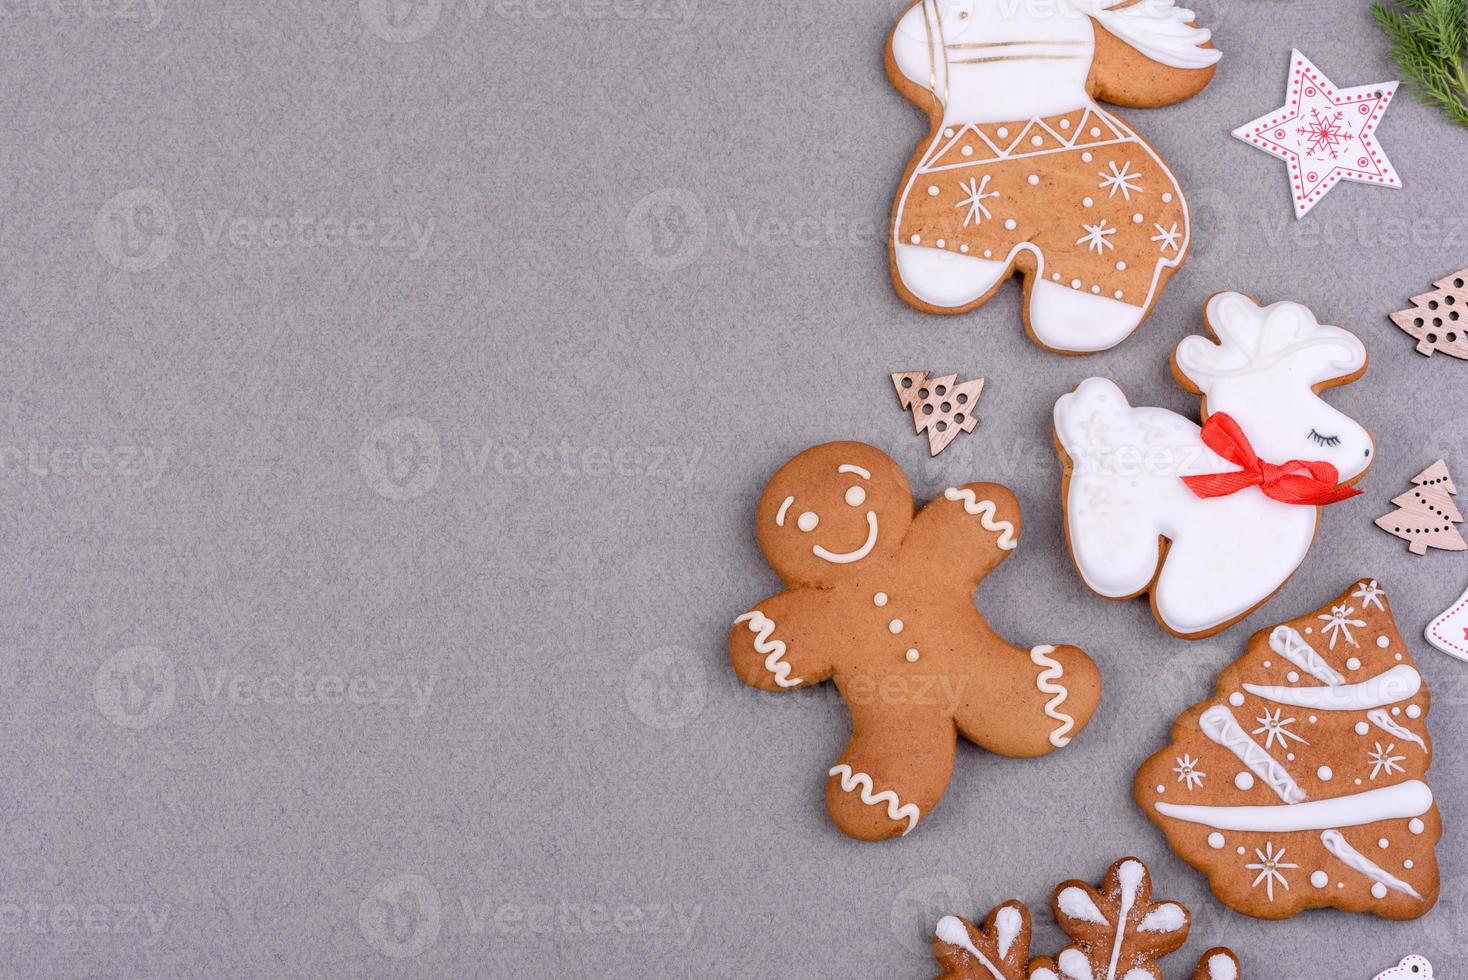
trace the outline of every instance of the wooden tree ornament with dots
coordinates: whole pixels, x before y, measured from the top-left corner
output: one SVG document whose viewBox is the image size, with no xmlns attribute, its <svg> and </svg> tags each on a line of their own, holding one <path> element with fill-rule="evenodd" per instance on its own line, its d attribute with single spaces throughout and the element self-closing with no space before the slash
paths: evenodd
<svg viewBox="0 0 1468 980">
<path fill-rule="evenodd" d="M 1208 876 L 1214 895 L 1234 910 L 1258 918 L 1283 919 L 1310 908 L 1331 907 L 1401 920 L 1423 916 L 1437 901 L 1440 880 L 1434 850 L 1442 835 L 1442 820 L 1426 777 L 1433 755 L 1426 722 L 1430 706 L 1429 691 L 1396 627 L 1385 592 L 1375 579 L 1360 579 L 1319 610 L 1251 636 L 1245 655 L 1220 673 L 1212 696 L 1187 710 L 1174 725 L 1170 744 L 1141 766 L 1132 787 L 1139 806 L 1163 830 L 1172 849 Z"/>
<path fill-rule="evenodd" d="M 1398 327 L 1418 341 L 1417 351 L 1427 357 L 1438 351 L 1456 358 L 1468 360 L 1468 320 L 1463 319 L 1468 312 L 1468 269 L 1464 269 L 1436 282 L 1434 291 L 1412 297 L 1413 308 L 1391 314 L 1390 318 Z"/>
<path fill-rule="evenodd" d="M 1440 459 L 1411 480 L 1416 487 L 1391 501 L 1399 509 L 1377 519 L 1377 526 L 1409 543 L 1409 551 L 1417 556 L 1425 555 L 1429 547 L 1450 551 L 1464 551 L 1468 546 L 1454 525 L 1464 520 L 1450 498 L 1457 493 L 1444 461 Z"/>
<path fill-rule="evenodd" d="M 931 456 L 936 456 L 954 440 L 960 432 L 971 432 L 978 422 L 973 413 L 985 382 L 983 378 L 957 383 L 957 373 L 931 379 L 926 372 L 894 373 L 890 376 L 902 407 L 912 413 L 916 433 L 927 432 Z"/>
</svg>

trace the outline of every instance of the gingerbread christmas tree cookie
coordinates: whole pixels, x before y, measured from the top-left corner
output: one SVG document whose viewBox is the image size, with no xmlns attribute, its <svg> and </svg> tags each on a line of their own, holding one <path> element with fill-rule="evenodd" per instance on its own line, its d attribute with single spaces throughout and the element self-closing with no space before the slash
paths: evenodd
<svg viewBox="0 0 1468 980">
<path fill-rule="evenodd" d="M 1434 850 L 1443 830 L 1427 775 L 1432 752 L 1426 724 L 1431 697 L 1397 629 L 1384 591 L 1375 579 L 1362 579 L 1320 610 L 1252 636 L 1245 655 L 1221 673 L 1213 697 L 1189 709 L 1174 725 L 1171 744 L 1140 767 L 1133 794 L 1182 858 L 1208 874 L 1215 896 L 1238 912 L 1262 918 L 1283 919 L 1309 908 L 1330 907 L 1400 919 L 1418 918 L 1435 904 L 1440 886 Z"/>
</svg>

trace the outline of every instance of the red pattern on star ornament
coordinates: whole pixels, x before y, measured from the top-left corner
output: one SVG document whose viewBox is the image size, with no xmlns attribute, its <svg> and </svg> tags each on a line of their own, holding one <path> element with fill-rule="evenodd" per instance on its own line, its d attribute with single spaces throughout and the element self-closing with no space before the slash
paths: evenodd
<svg viewBox="0 0 1468 980">
<path fill-rule="evenodd" d="M 1339 89 L 1302 53 L 1294 49 L 1285 105 L 1234 130 L 1233 136 L 1287 162 L 1296 217 L 1301 218 L 1341 179 L 1398 188 L 1403 185 L 1375 138 L 1375 130 L 1398 85 L 1396 81 Z"/>
</svg>

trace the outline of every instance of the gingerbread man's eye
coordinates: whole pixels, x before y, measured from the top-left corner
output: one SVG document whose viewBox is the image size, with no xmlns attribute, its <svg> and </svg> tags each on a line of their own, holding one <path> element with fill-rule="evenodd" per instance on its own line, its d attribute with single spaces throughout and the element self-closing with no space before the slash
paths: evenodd
<svg viewBox="0 0 1468 980">
<path fill-rule="evenodd" d="M 797 526 L 803 532 L 809 532 L 814 530 L 817 526 L 819 522 L 818 514 L 808 511 L 800 514 L 797 520 Z"/>
<path fill-rule="evenodd" d="M 845 502 L 850 506 L 857 507 L 863 504 L 866 498 L 866 491 L 860 486 L 852 486 L 845 492 Z"/>
</svg>

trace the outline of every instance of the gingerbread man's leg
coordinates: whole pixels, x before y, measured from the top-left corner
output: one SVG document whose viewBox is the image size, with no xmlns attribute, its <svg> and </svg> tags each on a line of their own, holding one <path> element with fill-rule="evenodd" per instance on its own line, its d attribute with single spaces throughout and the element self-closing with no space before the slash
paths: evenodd
<svg viewBox="0 0 1468 980">
<path fill-rule="evenodd" d="M 946 711 L 893 710 L 892 705 L 876 704 L 869 707 L 852 707 L 853 733 L 843 754 L 828 771 L 826 801 L 831 818 L 844 833 L 861 840 L 879 840 L 906 834 L 938 803 L 951 777 L 957 737 Z"/>
<path fill-rule="evenodd" d="M 974 667 L 964 678 L 955 715 L 959 732 L 970 741 L 1000 755 L 1021 758 L 1045 755 L 1065 746 L 1087 724 L 1100 700 L 1102 685 L 1099 669 L 1083 651 L 1073 646 L 1040 645 L 1027 650 L 1008 645 L 996 637 L 982 646 L 982 653 L 973 659 Z"/>
</svg>

